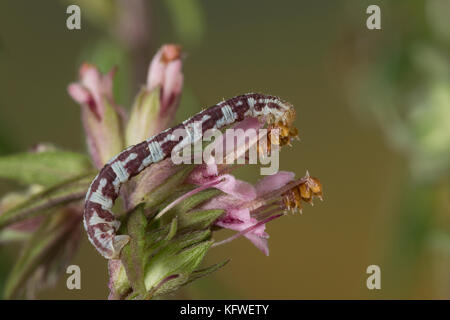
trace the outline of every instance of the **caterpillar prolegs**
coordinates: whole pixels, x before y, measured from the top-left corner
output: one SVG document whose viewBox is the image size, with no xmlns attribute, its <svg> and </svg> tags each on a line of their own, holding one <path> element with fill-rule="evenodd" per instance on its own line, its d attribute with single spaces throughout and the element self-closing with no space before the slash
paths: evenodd
<svg viewBox="0 0 450 320">
<path fill-rule="evenodd" d="M 201 124 L 202 135 L 206 130 L 221 128 L 243 120 L 248 117 L 255 117 L 262 118 L 267 124 L 278 125 L 288 129 L 295 117 L 295 111 L 292 105 L 274 96 L 251 93 L 232 98 L 221 102 L 202 111 L 177 126 L 168 129 L 136 145 L 129 147 L 113 158 L 105 165 L 91 184 L 86 196 L 84 212 L 84 225 L 90 241 L 103 256 L 108 259 L 119 259 L 120 251 L 129 240 L 128 235 L 115 235 L 121 225 L 111 210 L 119 193 L 121 185 L 144 170 L 144 169 L 169 157 L 175 148 L 181 150 L 187 145 L 195 143 L 194 139 L 198 124 Z M 181 138 L 171 134 L 176 130 L 185 130 L 185 136 Z M 282 130 L 280 135 L 283 140 L 283 133 L 287 130 Z"/>
</svg>

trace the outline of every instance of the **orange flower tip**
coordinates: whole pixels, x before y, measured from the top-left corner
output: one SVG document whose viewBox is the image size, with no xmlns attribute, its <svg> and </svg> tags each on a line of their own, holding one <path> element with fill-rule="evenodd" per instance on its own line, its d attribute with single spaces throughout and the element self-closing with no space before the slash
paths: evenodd
<svg viewBox="0 0 450 320">
<path fill-rule="evenodd" d="M 79 73 L 81 77 L 87 70 L 92 69 L 96 69 L 96 67 L 92 64 L 87 62 L 83 62 L 79 70 Z"/>
<path fill-rule="evenodd" d="M 161 57 L 161 61 L 166 64 L 179 59 L 181 55 L 181 46 L 173 44 L 168 44 L 163 47 L 163 52 Z"/>
</svg>

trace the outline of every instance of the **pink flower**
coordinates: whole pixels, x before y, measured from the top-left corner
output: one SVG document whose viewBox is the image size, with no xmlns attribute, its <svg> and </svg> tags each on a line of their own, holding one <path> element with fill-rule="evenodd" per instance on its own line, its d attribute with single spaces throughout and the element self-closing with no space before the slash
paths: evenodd
<svg viewBox="0 0 450 320">
<path fill-rule="evenodd" d="M 262 179 L 254 186 L 249 183 L 237 179 L 229 173 L 231 167 L 226 164 L 218 164 L 212 159 L 205 159 L 206 163 L 199 165 L 190 173 L 185 182 L 196 185 L 197 187 L 171 203 L 159 213 L 159 217 L 182 201 L 207 188 L 215 188 L 220 190 L 224 193 L 213 198 L 203 205 L 200 209 L 224 209 L 226 213 L 215 222 L 217 226 L 241 232 L 257 247 L 265 254 L 269 253 L 267 242 L 268 235 L 265 231 L 264 219 L 258 220 L 255 215 L 256 210 L 266 204 L 267 200 L 272 200 L 272 193 L 283 188 L 290 182 L 294 180 L 294 173 L 288 172 L 280 172 Z M 243 139 L 239 139 L 230 132 L 230 134 L 225 133 L 212 143 L 216 145 L 229 146 L 227 139 L 235 139 L 232 150 L 224 149 L 223 158 L 230 157 L 235 160 L 244 155 L 249 149 L 257 144 L 258 140 L 247 142 Z M 256 118 L 249 118 L 237 124 L 234 129 L 248 130 L 253 129 L 258 130 L 263 126 Z M 270 213 L 282 213 L 284 206 L 279 206 L 276 210 Z M 275 195 L 280 202 L 282 197 L 280 193 Z"/>
<path fill-rule="evenodd" d="M 82 118 L 84 127 L 86 132 L 88 148 L 93 161 L 97 168 L 101 168 L 108 160 L 123 149 L 124 145 L 123 139 L 122 124 L 124 112 L 114 103 L 112 88 L 115 69 L 103 76 L 95 66 L 85 63 L 80 67 L 80 82 L 69 84 L 68 91 L 72 98 L 82 106 Z"/>
<path fill-rule="evenodd" d="M 294 173 L 288 172 L 279 172 L 274 175 L 265 177 L 254 186 L 246 182 L 236 179 L 233 175 L 226 173 L 231 169 L 226 164 L 222 165 L 217 165 L 213 159 L 205 159 L 207 164 L 203 164 L 196 167 L 185 182 L 200 186 L 190 193 L 202 190 L 207 187 L 212 187 L 220 190 L 225 193 L 212 199 L 201 208 L 204 209 L 224 209 L 226 214 L 217 220 L 216 225 L 225 228 L 242 232 L 248 230 L 244 234 L 251 242 L 267 256 L 269 252 L 267 243 L 268 235 L 265 231 L 265 224 L 256 219 L 252 214 L 252 209 L 248 205 L 253 202 L 262 197 L 269 194 L 273 191 L 281 188 L 294 179 Z M 214 141 L 213 144 L 225 146 L 223 154 L 224 158 L 232 156 L 233 161 L 245 154 L 249 149 L 257 144 L 258 140 L 247 142 L 243 139 L 238 139 L 235 135 L 230 132 L 230 134 L 226 133 Z M 248 118 L 234 126 L 234 130 L 241 129 L 245 131 L 253 129 L 258 130 L 263 126 L 256 118 Z M 226 142 L 230 139 L 236 139 L 232 145 Z M 234 149 L 227 149 L 228 146 L 235 146 Z"/>
<path fill-rule="evenodd" d="M 201 208 L 203 209 L 225 209 L 225 215 L 221 217 L 216 221 L 216 225 L 225 228 L 238 231 L 243 231 L 256 225 L 259 221 L 255 216 L 258 209 L 267 204 L 274 192 L 281 189 L 294 179 L 294 173 L 281 171 L 271 176 L 268 176 L 262 179 L 254 186 L 250 187 L 255 196 L 251 198 L 244 199 L 235 196 L 234 191 L 242 181 L 236 180 L 230 183 L 223 190 L 225 194 L 212 199 Z M 268 235 L 265 231 L 265 224 L 261 224 L 244 234 L 251 242 L 265 254 L 268 255 L 269 251 L 267 243 Z M 280 208 L 277 213 L 283 212 Z"/>
<path fill-rule="evenodd" d="M 147 89 L 152 90 L 158 87 L 160 88 L 161 94 L 160 98 L 161 100 L 162 112 L 171 112 L 178 104 L 183 84 L 183 75 L 181 71 L 182 67 L 181 56 L 181 49 L 178 45 L 168 44 L 163 46 L 162 46 L 153 59 L 149 67 L 147 82 Z"/>
<path fill-rule="evenodd" d="M 214 197 L 201 207 L 201 209 L 225 209 L 225 214 L 218 219 L 215 224 L 220 227 L 240 232 L 230 238 L 215 244 L 216 245 L 228 242 L 242 235 L 246 237 L 265 254 L 269 253 L 267 240 L 269 236 L 265 231 L 265 223 L 281 216 L 288 209 L 301 209 L 300 199 L 309 203 L 313 196 L 321 197 L 321 186 L 316 178 L 311 178 L 308 173 L 303 179 L 294 180 L 295 174 L 291 172 L 280 171 L 273 175 L 267 176 L 254 185 L 234 178 L 229 172 L 232 168 L 226 164 L 219 165 L 212 159 L 205 159 L 206 164 L 199 165 L 191 172 L 186 181 L 199 187 L 190 192 L 189 196 L 206 188 L 215 188 L 221 190 L 224 194 Z M 233 150 L 226 149 L 223 154 L 224 158 L 230 158 L 234 160 L 245 155 L 248 150 L 259 143 L 257 139 L 248 143 L 242 139 L 238 139 L 231 131 L 230 134 L 226 133 L 214 141 L 213 144 L 225 146 L 235 146 Z M 259 130 L 263 125 L 255 118 L 248 118 L 234 126 L 234 129 L 251 130 Z M 228 144 L 227 139 L 235 139 L 234 144 Z"/>
<path fill-rule="evenodd" d="M 220 190 L 224 191 L 224 187 L 228 189 L 228 193 L 238 193 L 237 196 L 241 195 L 246 197 L 246 194 L 255 195 L 251 188 L 246 188 L 250 185 L 234 179 L 234 177 L 224 174 L 231 169 L 229 165 L 225 164 L 217 164 L 214 158 L 209 159 L 204 159 L 205 164 L 202 164 L 196 167 L 187 179 L 187 182 L 196 185 L 203 185 L 215 181 L 224 180 L 219 184 L 215 185 L 214 187 Z M 257 141 L 252 141 L 248 143 L 242 139 L 242 140 L 236 138 L 233 133 L 226 132 L 212 143 L 213 146 L 224 146 L 225 150 L 223 150 L 223 158 L 229 158 L 233 162 L 257 143 Z M 247 118 L 233 127 L 234 130 L 259 130 L 263 125 L 255 118 Z M 235 140 L 233 144 L 226 143 L 230 138 Z M 236 189 L 235 191 L 231 190 L 230 186 Z M 234 145 L 233 149 L 229 148 Z"/>
<path fill-rule="evenodd" d="M 172 121 L 179 104 L 183 85 L 183 80 L 181 54 L 180 46 L 169 44 L 161 47 L 152 60 L 150 64 L 146 86 L 142 88 L 135 101 L 126 130 L 126 145 L 132 145 L 138 143 L 160 132 L 168 127 Z"/>
</svg>

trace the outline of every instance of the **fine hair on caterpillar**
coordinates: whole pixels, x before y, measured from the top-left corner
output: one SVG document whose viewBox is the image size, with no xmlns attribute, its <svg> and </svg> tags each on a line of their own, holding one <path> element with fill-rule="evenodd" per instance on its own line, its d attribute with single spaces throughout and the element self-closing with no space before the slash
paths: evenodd
<svg viewBox="0 0 450 320">
<path fill-rule="evenodd" d="M 121 224 L 111 210 L 118 196 L 122 185 L 148 167 L 169 157 L 198 142 L 208 130 L 221 129 L 249 118 L 256 118 L 267 124 L 268 134 L 272 131 L 279 133 L 279 142 L 274 141 L 269 137 L 267 146 L 275 144 L 281 145 L 288 144 L 293 137 L 297 136 L 297 131 L 292 126 L 295 116 L 295 111 L 292 105 L 274 96 L 251 93 L 238 96 L 221 102 L 202 111 L 180 124 L 164 131 L 136 145 L 129 147 L 110 160 L 101 170 L 91 184 L 86 196 L 84 212 L 84 225 L 90 241 L 103 256 L 108 259 L 118 259 L 123 246 L 130 240 L 128 235 L 115 235 Z"/>
</svg>

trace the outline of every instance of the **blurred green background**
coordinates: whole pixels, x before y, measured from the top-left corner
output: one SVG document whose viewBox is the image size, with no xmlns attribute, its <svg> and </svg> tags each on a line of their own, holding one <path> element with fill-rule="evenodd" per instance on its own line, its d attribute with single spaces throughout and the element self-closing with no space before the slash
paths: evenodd
<svg viewBox="0 0 450 320">
<path fill-rule="evenodd" d="M 0 154 L 26 150 L 38 142 L 51 142 L 62 148 L 83 152 L 85 147 L 79 109 L 66 92 L 67 84 L 76 80 L 78 67 L 84 61 L 95 63 L 105 71 L 116 64 L 119 68 L 115 86 L 116 101 L 129 109 L 137 91 L 144 82 L 149 60 L 163 43 L 180 43 L 186 53 L 184 63 L 185 87 L 177 121 L 225 98 L 248 92 L 262 92 L 279 96 L 296 105 L 301 142 L 282 150 L 280 168 L 303 176 L 307 170 L 323 182 L 325 201 L 312 208 L 306 205 L 302 215 L 292 214 L 268 224 L 270 256 L 265 256 L 244 238 L 211 250 L 204 264 L 211 264 L 231 257 L 232 261 L 218 273 L 194 283 L 170 298 L 209 299 L 224 298 L 263 299 L 450 298 L 450 19 L 450 2 L 446 0 L 400 1 L 262 1 L 137 1 L 0 1 Z M 82 290 L 66 290 L 64 274 L 56 287 L 42 291 L 37 299 L 104 299 L 108 296 L 106 263 L 84 237 L 74 263 L 82 268 Z M 66 6 L 77 3 L 81 8 L 82 29 L 71 31 L 66 28 Z M 0 248 L 0 287 L 7 275 L 18 247 Z M 373 264 L 381 266 L 381 290 L 368 291 L 366 268 Z M 381 7 L 381 30 L 368 30 L 366 8 L 373 3 Z M 237 171 L 238 176 L 253 182 L 257 179 L 257 168 Z M 134 36 L 122 31 L 139 23 L 143 27 Z M 1 181 L 0 194 L 19 186 Z M 134 10 L 130 2 L 137 6 L 143 5 L 145 10 Z M 137 15 L 127 18 L 126 9 Z"/>
</svg>

